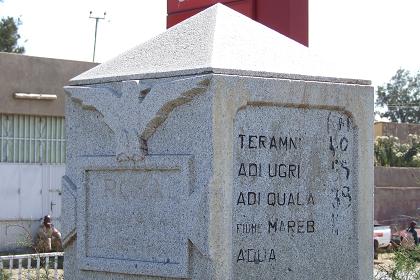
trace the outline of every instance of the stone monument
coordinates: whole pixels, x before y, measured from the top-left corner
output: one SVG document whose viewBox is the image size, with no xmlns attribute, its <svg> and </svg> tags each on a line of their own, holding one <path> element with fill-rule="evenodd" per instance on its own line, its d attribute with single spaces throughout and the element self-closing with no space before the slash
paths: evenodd
<svg viewBox="0 0 420 280">
<path fill-rule="evenodd" d="M 65 251 L 65 279 L 236 279 L 372 279 L 373 117 L 373 90 L 369 81 L 334 77 L 308 53 L 308 49 L 272 30 L 218 3 L 145 43 L 72 79 L 67 91 L 66 119 L 67 147 L 66 175 L 63 179 L 63 232 Z"/>
</svg>

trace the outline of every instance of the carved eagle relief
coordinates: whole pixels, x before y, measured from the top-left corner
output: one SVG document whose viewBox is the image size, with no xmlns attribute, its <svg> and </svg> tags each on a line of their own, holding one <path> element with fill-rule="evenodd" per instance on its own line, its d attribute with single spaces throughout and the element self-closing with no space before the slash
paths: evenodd
<svg viewBox="0 0 420 280">
<path fill-rule="evenodd" d="M 76 102 L 80 102 L 83 108 L 92 108 L 98 111 L 103 116 L 103 120 L 115 134 L 116 139 L 116 156 L 118 161 L 137 161 L 142 160 L 147 153 L 147 140 L 166 119 L 169 115 L 176 107 L 189 102 L 196 96 L 206 91 L 210 81 L 208 76 L 201 76 L 197 77 L 176 80 L 157 84 L 152 86 L 137 80 L 123 81 L 119 91 L 107 87 L 79 86 L 67 86 L 65 89 L 70 98 Z"/>
</svg>

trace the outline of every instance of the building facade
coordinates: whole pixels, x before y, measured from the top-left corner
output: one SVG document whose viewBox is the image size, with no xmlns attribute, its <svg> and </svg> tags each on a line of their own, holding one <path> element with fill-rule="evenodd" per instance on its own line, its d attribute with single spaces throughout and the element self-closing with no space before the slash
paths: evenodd
<svg viewBox="0 0 420 280">
<path fill-rule="evenodd" d="M 21 249 L 19 244 L 27 242 L 30 234 L 33 238 L 43 216 L 48 214 L 52 215 L 54 223 L 59 229 L 60 225 L 61 203 L 61 179 L 65 170 L 65 151 L 66 146 L 65 135 L 64 102 L 65 96 L 63 88 L 69 79 L 97 65 L 96 63 L 73 61 L 36 57 L 6 53 L 0 53 L 0 195 L 0 251 L 9 252 Z"/>
</svg>

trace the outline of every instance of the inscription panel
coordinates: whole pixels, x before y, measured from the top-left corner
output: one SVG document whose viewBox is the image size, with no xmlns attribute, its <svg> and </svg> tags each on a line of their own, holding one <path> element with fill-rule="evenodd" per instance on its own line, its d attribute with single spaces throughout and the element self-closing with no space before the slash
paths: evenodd
<svg viewBox="0 0 420 280">
<path fill-rule="evenodd" d="M 287 107 L 249 106 L 237 112 L 233 137 L 234 147 L 234 186 L 232 198 L 233 210 L 232 236 L 233 242 L 232 255 L 233 275 L 235 279 L 348 279 L 349 275 L 357 276 L 357 250 L 353 250 L 357 243 L 356 221 L 357 191 L 355 163 L 356 153 L 356 131 L 353 126 L 352 119 L 342 112 L 317 109 L 291 108 Z"/>
<path fill-rule="evenodd" d="M 182 190 L 176 189 L 181 185 L 176 170 L 161 171 L 157 170 L 148 172 L 131 170 L 123 171 L 88 171 L 88 178 L 87 199 L 88 199 L 86 252 L 88 257 L 95 257 L 115 259 L 135 259 L 147 262 L 177 263 L 179 260 L 178 243 L 183 243 L 180 239 L 180 225 L 178 208 L 182 201 Z M 89 207 L 91 200 L 95 200 L 95 207 Z M 105 208 L 97 207 L 104 204 Z M 97 238 L 98 234 L 102 238 Z M 143 249 L 147 246 L 148 250 Z"/>
<path fill-rule="evenodd" d="M 81 191 L 83 195 L 80 203 L 85 209 L 84 217 L 80 227 L 80 256 L 82 269 L 89 270 L 104 271 L 143 275 L 188 277 L 188 234 L 186 224 L 188 220 L 185 209 L 189 196 L 189 184 L 188 161 L 181 160 L 172 167 L 158 167 L 155 159 L 149 159 L 150 166 L 131 168 L 96 167 L 86 169 L 84 187 Z"/>
</svg>

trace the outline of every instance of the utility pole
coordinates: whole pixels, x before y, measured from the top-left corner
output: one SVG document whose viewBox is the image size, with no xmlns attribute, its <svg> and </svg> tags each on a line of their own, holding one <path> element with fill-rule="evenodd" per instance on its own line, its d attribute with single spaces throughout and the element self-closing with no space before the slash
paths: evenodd
<svg viewBox="0 0 420 280">
<path fill-rule="evenodd" d="M 93 57 L 92 61 L 95 62 L 96 43 L 97 33 L 98 21 L 101 19 L 105 19 L 106 13 L 105 11 L 103 17 L 96 17 L 92 16 L 92 11 L 90 11 L 90 15 L 89 18 L 95 19 L 96 23 L 95 24 L 95 29 L 94 44 L 93 53 Z"/>
</svg>

